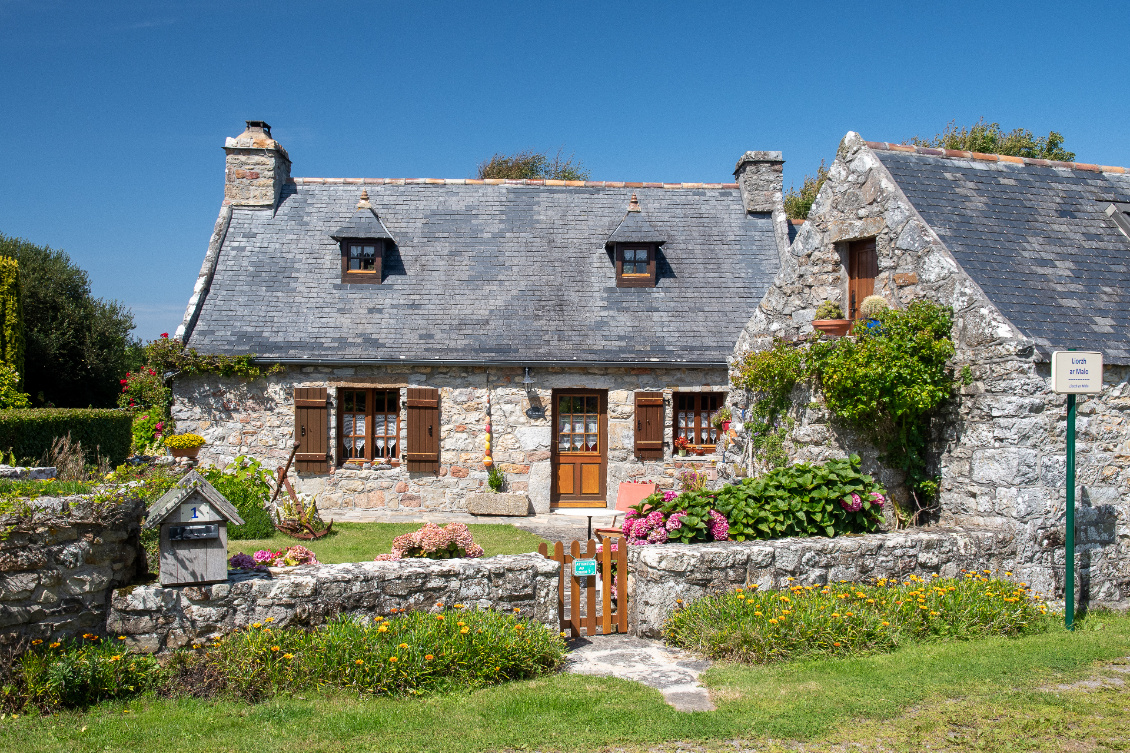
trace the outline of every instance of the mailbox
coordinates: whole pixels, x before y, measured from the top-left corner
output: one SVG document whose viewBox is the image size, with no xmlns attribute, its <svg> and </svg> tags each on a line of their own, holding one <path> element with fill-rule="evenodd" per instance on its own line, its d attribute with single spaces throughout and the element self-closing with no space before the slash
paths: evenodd
<svg viewBox="0 0 1130 753">
<path fill-rule="evenodd" d="M 227 524 L 245 524 L 235 507 L 196 471 L 192 470 L 149 508 L 145 525 L 148 529 L 159 526 L 160 568 L 160 584 L 165 585 L 190 585 L 220 582 L 227 580 Z"/>
</svg>

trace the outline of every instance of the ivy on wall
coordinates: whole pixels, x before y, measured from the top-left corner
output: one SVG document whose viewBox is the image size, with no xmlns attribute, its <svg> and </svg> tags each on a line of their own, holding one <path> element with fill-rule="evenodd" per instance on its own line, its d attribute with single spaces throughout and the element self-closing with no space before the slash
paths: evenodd
<svg viewBox="0 0 1130 753">
<path fill-rule="evenodd" d="M 958 383 L 972 380 L 967 367 L 957 379 L 949 365 L 955 351 L 952 339 L 953 309 L 926 301 L 915 301 L 905 310 L 890 309 L 877 313 L 874 319 L 857 322 L 850 337 L 827 339 L 817 332 L 815 338 L 796 344 L 778 341 L 769 349 L 744 355 L 732 378 L 735 385 L 754 394 L 752 432 L 764 432 L 768 421 L 780 429 L 780 417 L 789 411 L 793 386 L 806 379 L 821 391 L 828 410 L 834 418 L 858 432 L 880 449 L 882 463 L 905 472 L 908 486 L 921 507 L 936 495 L 939 481 L 929 475 L 927 454 L 931 420 L 942 405 L 953 396 Z M 783 437 L 779 448 L 754 434 L 750 437 L 755 449 L 769 452 L 768 463 L 773 464 L 784 454 Z"/>
<path fill-rule="evenodd" d="M 20 375 L 24 373 L 25 340 L 24 335 L 20 286 L 19 267 L 16 258 L 0 257 L 0 360 Z"/>
</svg>

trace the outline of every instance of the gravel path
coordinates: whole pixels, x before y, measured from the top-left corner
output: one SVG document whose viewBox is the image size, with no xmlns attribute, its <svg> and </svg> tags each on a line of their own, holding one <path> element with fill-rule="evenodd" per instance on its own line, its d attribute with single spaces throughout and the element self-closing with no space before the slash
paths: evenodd
<svg viewBox="0 0 1130 753">
<path fill-rule="evenodd" d="M 575 639 L 571 644 L 571 651 L 567 660 L 566 671 L 575 674 L 616 677 L 634 681 L 659 690 L 667 702 L 677 710 L 686 712 L 715 710 L 708 691 L 697 679 L 710 665 L 710 661 L 657 641 L 617 635 Z"/>
</svg>

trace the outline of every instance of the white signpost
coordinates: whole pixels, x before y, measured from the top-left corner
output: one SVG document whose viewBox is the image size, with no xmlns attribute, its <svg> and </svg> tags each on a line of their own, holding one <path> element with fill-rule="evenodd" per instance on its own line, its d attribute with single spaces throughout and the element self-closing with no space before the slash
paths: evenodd
<svg viewBox="0 0 1130 753">
<path fill-rule="evenodd" d="M 1073 630 L 1074 612 L 1074 551 L 1075 527 L 1074 523 L 1075 493 L 1075 464 L 1076 394 L 1098 394 L 1102 390 L 1103 372 L 1103 358 L 1101 353 L 1069 350 L 1052 352 L 1052 388 L 1055 393 L 1067 395 L 1066 477 L 1067 491 L 1066 507 L 1065 596 L 1065 625 L 1068 630 Z"/>
</svg>

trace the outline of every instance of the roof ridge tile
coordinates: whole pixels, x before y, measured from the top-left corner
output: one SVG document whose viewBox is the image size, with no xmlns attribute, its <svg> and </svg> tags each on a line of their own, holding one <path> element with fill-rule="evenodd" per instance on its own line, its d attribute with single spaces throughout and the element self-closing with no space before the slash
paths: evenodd
<svg viewBox="0 0 1130 753">
<path fill-rule="evenodd" d="M 543 187 L 630 188 L 692 189 L 706 188 L 711 189 L 738 189 L 738 183 L 677 182 L 673 183 L 614 181 L 591 181 L 548 179 L 479 179 L 465 178 L 453 179 L 419 178 L 412 179 L 404 178 L 395 179 L 387 178 L 344 178 L 292 177 L 286 182 L 297 185 L 343 185 L 515 185 Z M 1122 167 L 1115 170 L 1122 173 Z M 901 148 L 897 151 L 910 151 Z"/>
<path fill-rule="evenodd" d="M 995 154 L 926 147 L 864 140 L 864 144 L 872 150 L 901 152 L 961 159 L 975 159 L 983 161 L 996 161 L 1035 166 L 1041 166 L 1093 172 L 1123 174 L 1127 173 L 1127 167 L 1102 165 L 1087 163 L 1069 162 Z M 709 187 L 713 187 L 718 184 L 703 184 Z"/>
</svg>

